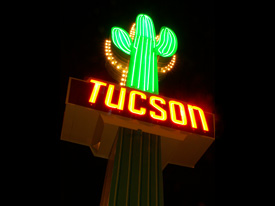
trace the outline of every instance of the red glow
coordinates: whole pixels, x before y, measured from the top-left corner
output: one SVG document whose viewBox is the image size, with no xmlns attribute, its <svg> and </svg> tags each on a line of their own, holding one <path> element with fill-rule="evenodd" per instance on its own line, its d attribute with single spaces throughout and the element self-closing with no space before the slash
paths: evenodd
<svg viewBox="0 0 275 206">
<path fill-rule="evenodd" d="M 187 120 L 185 111 L 184 106 L 182 103 L 172 100 L 170 102 L 169 100 L 169 105 L 171 116 L 172 123 L 173 122 L 177 124 L 184 125 L 188 124 L 187 123 Z M 180 113 L 181 119 L 178 119 L 176 118 L 175 105 L 178 105 L 180 109 Z"/>
<path fill-rule="evenodd" d="M 199 111 L 200 118 L 202 123 L 203 129 L 205 131 L 209 131 L 208 127 L 204 113 L 202 109 L 196 106 L 193 106 L 188 104 L 189 115 L 190 115 L 191 120 L 191 124 L 193 128 L 197 128 L 196 120 L 194 114 L 194 109 L 198 111 Z"/>
<path fill-rule="evenodd" d="M 126 88 L 122 88 L 120 89 L 120 93 L 119 97 L 118 104 L 116 104 L 112 103 L 112 101 L 114 90 L 114 85 L 110 84 L 109 85 L 108 90 L 106 95 L 105 102 L 106 106 L 110 107 L 111 108 L 115 108 L 119 110 L 123 110 L 125 99 L 126 92 Z"/>
<path fill-rule="evenodd" d="M 90 103 L 95 103 L 97 99 L 98 93 L 101 86 L 106 86 L 107 84 L 107 83 L 91 79 L 90 82 L 95 84 L 89 100 Z"/>
<path fill-rule="evenodd" d="M 155 114 L 155 111 L 150 111 L 150 115 L 153 119 L 162 120 L 160 121 L 165 121 L 167 118 L 167 112 L 162 108 L 158 105 L 157 105 L 155 101 L 157 100 L 158 101 L 162 104 L 166 104 L 166 102 L 163 98 L 156 96 L 151 96 L 150 99 L 150 104 L 156 109 L 161 112 L 161 115 L 160 116 Z"/>
<path fill-rule="evenodd" d="M 214 137 L 214 115 L 210 113 L 206 113 L 199 107 L 177 100 L 136 90 L 130 88 L 124 87 L 107 82 L 93 79 L 89 83 L 81 80 L 71 79 L 70 96 L 69 94 L 68 102 L 70 103 L 87 107 L 105 112 L 111 112 L 112 115 L 118 115 L 139 120 L 177 129 L 178 129 L 192 133 L 196 133 L 212 137 Z M 91 87 L 90 83 L 94 83 Z"/>
<path fill-rule="evenodd" d="M 142 107 L 138 110 L 139 109 L 135 109 L 135 96 L 137 95 L 141 96 L 142 99 L 146 99 L 147 97 L 144 93 L 134 90 L 133 89 L 130 93 L 129 98 L 129 102 L 128 107 L 129 111 L 135 114 L 142 115 L 144 115 L 146 112 L 146 108 L 142 108 Z"/>
</svg>

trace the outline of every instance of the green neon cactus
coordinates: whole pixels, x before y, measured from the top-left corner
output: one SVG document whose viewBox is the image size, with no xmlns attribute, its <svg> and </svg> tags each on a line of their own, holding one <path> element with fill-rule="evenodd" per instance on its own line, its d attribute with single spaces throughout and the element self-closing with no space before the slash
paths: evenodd
<svg viewBox="0 0 275 206">
<path fill-rule="evenodd" d="M 111 32 L 111 37 L 114 44 L 122 51 L 130 56 L 130 61 L 129 65 L 127 78 L 126 82 L 126 86 L 151 93 L 158 94 L 158 80 L 157 59 L 157 55 L 164 57 L 169 57 L 173 55 L 177 50 L 178 43 L 177 42 L 177 38 L 174 32 L 170 29 L 166 27 L 162 27 L 160 33 L 160 37 L 158 41 L 155 40 L 156 35 L 154 25 L 152 19 L 147 15 L 143 14 L 139 14 L 136 19 L 136 30 L 134 40 L 133 42 L 129 35 L 124 29 L 117 27 L 112 27 Z"/>
</svg>

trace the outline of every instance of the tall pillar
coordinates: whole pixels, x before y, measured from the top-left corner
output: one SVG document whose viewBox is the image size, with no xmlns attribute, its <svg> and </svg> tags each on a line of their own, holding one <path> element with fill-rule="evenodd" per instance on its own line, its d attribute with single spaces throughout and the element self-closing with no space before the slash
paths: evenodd
<svg viewBox="0 0 275 206">
<path fill-rule="evenodd" d="M 163 204 L 163 185 L 161 163 L 160 136 L 150 134 L 143 132 L 140 130 L 133 130 L 125 128 L 119 128 L 117 140 L 111 153 L 106 172 L 106 174 L 101 201 L 101 205 L 120 206 L 120 205 L 153 206 L 157 205 L 162 206 Z"/>
</svg>

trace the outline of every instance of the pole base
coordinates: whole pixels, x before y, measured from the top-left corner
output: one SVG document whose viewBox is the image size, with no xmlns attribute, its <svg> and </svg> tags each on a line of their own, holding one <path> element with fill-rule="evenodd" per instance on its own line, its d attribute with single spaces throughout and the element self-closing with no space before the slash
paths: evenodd
<svg viewBox="0 0 275 206">
<path fill-rule="evenodd" d="M 120 127 L 118 133 L 117 138 L 114 145 L 108 162 L 101 200 L 101 205 L 108 205 L 112 206 L 119 205 L 163 205 L 163 183 L 161 163 L 161 151 L 160 136 L 154 135 L 137 130 L 134 130 Z"/>
</svg>

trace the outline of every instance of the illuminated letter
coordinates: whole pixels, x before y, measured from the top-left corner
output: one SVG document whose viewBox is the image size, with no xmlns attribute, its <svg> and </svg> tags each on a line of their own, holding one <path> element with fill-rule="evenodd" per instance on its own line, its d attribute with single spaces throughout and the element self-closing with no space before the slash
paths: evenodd
<svg viewBox="0 0 275 206">
<path fill-rule="evenodd" d="M 95 103 L 98 95 L 99 90 L 101 86 L 105 86 L 107 85 L 106 83 L 95 80 L 91 79 L 93 80 L 90 80 L 90 82 L 95 84 L 93 88 L 93 90 L 89 100 L 90 103 Z"/>
<path fill-rule="evenodd" d="M 151 96 L 150 99 L 150 104 L 159 111 L 161 112 L 161 115 L 160 116 L 155 114 L 155 111 L 150 111 L 150 116 L 154 119 L 165 121 L 167 118 L 167 112 L 165 110 L 155 103 L 156 100 L 160 101 L 161 104 L 166 104 L 166 102 L 163 98 L 155 96 Z"/>
<path fill-rule="evenodd" d="M 188 105 L 189 114 L 191 119 L 191 123 L 193 128 L 197 128 L 196 119 L 195 121 L 194 111 L 193 111 L 194 109 L 198 111 L 199 111 L 199 113 L 201 120 L 203 128 L 203 130 L 208 131 L 209 131 L 207 123 L 205 117 L 204 113 L 202 109 L 198 107 L 190 105 Z"/>
<path fill-rule="evenodd" d="M 143 93 L 138 91 L 132 90 L 129 95 L 129 101 L 128 108 L 130 112 L 140 115 L 144 115 L 146 113 L 146 109 L 141 107 L 139 110 L 135 109 L 135 95 L 140 95 L 142 99 L 146 99 L 146 95 Z"/>
<path fill-rule="evenodd" d="M 112 102 L 111 104 L 114 90 L 114 85 L 110 84 L 109 85 L 105 100 L 105 104 L 109 107 L 114 108 L 121 110 L 123 110 L 125 99 L 126 92 L 126 88 L 121 88 L 120 91 L 119 97 L 118 104 L 113 104 Z"/>
<path fill-rule="evenodd" d="M 185 112 L 184 105 L 182 103 L 175 101 L 171 100 L 170 102 L 169 100 L 169 106 L 171 115 L 171 119 L 174 123 L 182 125 L 186 125 L 187 124 L 187 120 Z M 176 119 L 175 106 L 173 105 L 178 105 L 180 109 L 180 111 L 181 119 L 180 120 Z"/>
</svg>

